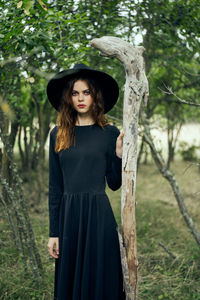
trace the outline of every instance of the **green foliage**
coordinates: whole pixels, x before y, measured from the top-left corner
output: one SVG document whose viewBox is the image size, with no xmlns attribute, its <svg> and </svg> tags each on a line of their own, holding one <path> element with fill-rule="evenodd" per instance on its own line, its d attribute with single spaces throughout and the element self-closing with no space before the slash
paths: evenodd
<svg viewBox="0 0 200 300">
<path fill-rule="evenodd" d="M 24 78 L 23 72 L 27 73 L 27 83 L 37 91 L 41 76 L 47 79 L 54 73 L 64 68 L 70 67 L 72 63 L 85 62 L 92 66 L 106 71 L 114 76 L 122 87 L 124 83 L 124 73 L 123 68 L 116 59 L 103 58 L 98 56 L 96 50 L 90 47 L 89 42 L 92 38 L 107 35 L 118 36 L 134 43 L 136 34 L 140 32 L 143 38 L 143 44 L 146 49 L 145 54 L 146 68 L 150 83 L 150 99 L 148 107 L 148 114 L 160 114 L 175 124 L 190 119 L 199 119 L 199 111 L 187 106 L 174 104 L 175 97 L 164 94 L 162 90 L 166 90 L 166 86 L 171 86 L 178 96 L 186 99 L 191 98 L 195 103 L 199 100 L 198 79 L 192 74 L 199 74 L 199 56 L 197 55 L 199 47 L 199 33 L 198 26 L 200 10 L 199 2 L 193 0 L 186 3 L 182 0 L 176 1 L 160 1 L 144 0 L 137 3 L 117 0 L 107 1 L 53 1 L 49 3 L 41 0 L 35 1 L 26 0 L 17 2 L 2 0 L 0 8 L 0 26 L 2 50 L 0 60 L 4 63 L 11 58 L 24 56 L 16 63 L 8 66 L 1 75 L 2 83 L 10 74 L 10 79 L 1 91 L 10 91 L 3 96 L 8 101 L 13 98 L 14 93 L 19 93 L 20 86 L 18 82 L 20 77 Z M 110 113 L 118 118 L 122 118 L 122 101 L 118 101 L 118 106 Z M 45 81 L 42 98 L 38 97 L 42 101 L 47 101 L 45 93 Z M 121 87 L 120 96 L 121 100 L 124 94 Z"/>
<path fill-rule="evenodd" d="M 48 3 L 40 0 L 36 1 L 8 1 L 2 0 L 0 8 L 0 21 L 1 43 L 0 62 L 4 68 L 1 73 L 1 91 L 3 99 L 9 103 L 16 113 L 16 117 L 21 120 L 21 115 L 25 116 L 28 109 L 32 118 L 36 112 L 34 108 L 30 110 L 30 103 L 34 103 L 32 92 L 33 91 L 37 101 L 43 105 L 47 102 L 46 91 L 47 80 L 56 72 L 63 69 L 68 68 L 74 63 L 83 62 L 92 66 L 99 64 L 100 58 L 96 55 L 96 51 L 90 47 L 89 42 L 92 38 L 107 34 L 111 35 L 115 35 L 115 31 L 123 18 L 119 13 L 119 8 L 120 1 L 115 0 L 104 2 L 102 8 L 98 2 L 67 1 L 60 1 Z M 21 86 L 22 81 L 26 85 L 28 93 L 26 101 Z M 108 65 L 106 59 L 99 68 L 102 69 Z M 118 70 L 113 72 L 118 74 Z"/>
<path fill-rule="evenodd" d="M 181 142 L 180 145 L 180 147 L 179 152 L 181 156 L 184 161 L 198 161 L 197 154 L 196 155 L 196 150 L 200 148 L 194 145 L 189 145 L 189 144 L 185 142 Z"/>
</svg>

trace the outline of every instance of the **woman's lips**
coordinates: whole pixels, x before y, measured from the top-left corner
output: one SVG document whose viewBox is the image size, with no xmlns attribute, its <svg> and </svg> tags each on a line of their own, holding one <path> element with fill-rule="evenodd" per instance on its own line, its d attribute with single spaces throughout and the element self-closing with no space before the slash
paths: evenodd
<svg viewBox="0 0 200 300">
<path fill-rule="evenodd" d="M 85 105 L 81 104 L 83 105 L 78 105 L 79 108 L 83 108 L 87 105 Z"/>
</svg>

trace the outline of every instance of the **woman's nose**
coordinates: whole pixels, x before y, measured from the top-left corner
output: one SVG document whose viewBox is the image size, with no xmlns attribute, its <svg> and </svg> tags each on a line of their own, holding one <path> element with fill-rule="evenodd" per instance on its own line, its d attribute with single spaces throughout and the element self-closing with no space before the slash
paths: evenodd
<svg viewBox="0 0 200 300">
<path fill-rule="evenodd" d="M 83 100 L 83 94 L 81 93 L 79 93 L 79 100 Z"/>
</svg>

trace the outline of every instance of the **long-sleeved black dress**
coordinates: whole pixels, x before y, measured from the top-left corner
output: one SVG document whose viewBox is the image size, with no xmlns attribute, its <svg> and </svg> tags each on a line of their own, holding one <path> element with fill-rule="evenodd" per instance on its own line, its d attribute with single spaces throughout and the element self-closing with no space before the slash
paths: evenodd
<svg viewBox="0 0 200 300">
<path fill-rule="evenodd" d="M 120 188 L 121 184 L 121 179 L 122 159 L 117 156 L 115 152 L 117 138 L 120 133 L 119 129 L 113 125 L 106 125 L 103 129 L 96 123 L 92 125 L 75 126 L 75 142 L 77 143 L 69 148 L 56 153 L 54 149 L 58 127 L 56 126 L 50 131 L 49 158 L 49 237 L 59 237 L 59 258 L 55 260 L 54 299 L 63 300 L 120 300 L 125 299 L 125 293 L 123 289 L 123 280 L 120 256 L 120 250 L 117 229 L 117 224 L 107 195 L 105 191 L 105 177 L 109 187 L 114 191 Z"/>
</svg>

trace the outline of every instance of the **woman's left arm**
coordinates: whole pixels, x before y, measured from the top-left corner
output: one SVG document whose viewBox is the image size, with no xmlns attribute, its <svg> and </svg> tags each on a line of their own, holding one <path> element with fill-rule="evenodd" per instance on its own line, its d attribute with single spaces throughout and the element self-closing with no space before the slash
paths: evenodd
<svg viewBox="0 0 200 300">
<path fill-rule="evenodd" d="M 109 146 L 109 149 L 107 155 L 107 164 L 106 177 L 107 183 L 110 189 L 114 191 L 120 188 L 122 183 L 122 159 L 123 143 L 123 139 L 124 133 L 122 130 L 121 134 L 119 130 L 116 126 L 112 126 L 111 139 Z"/>
</svg>

